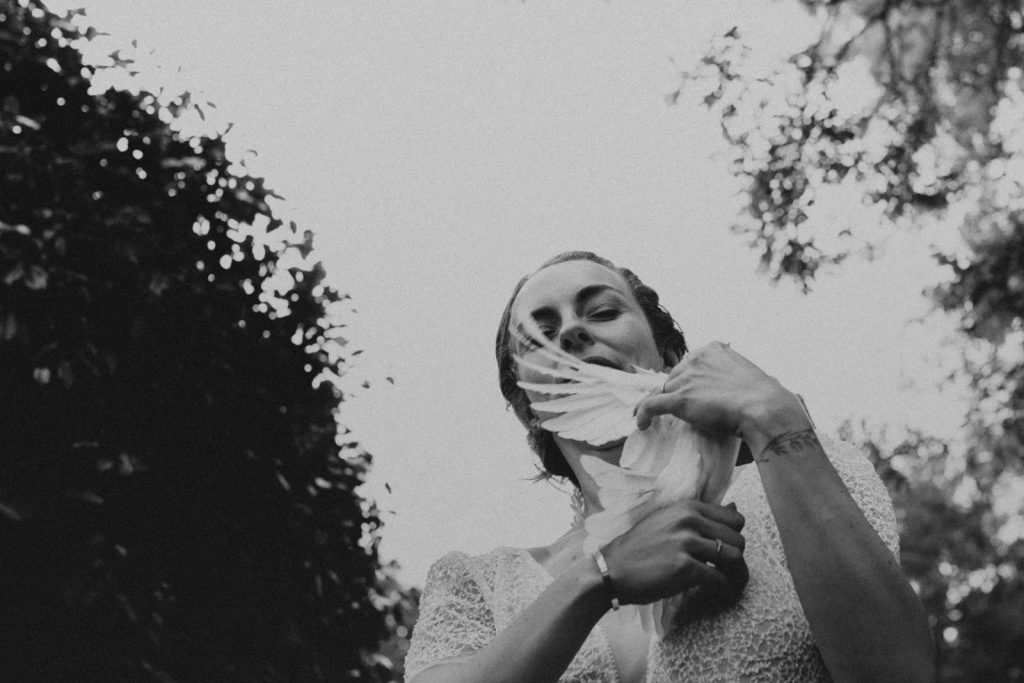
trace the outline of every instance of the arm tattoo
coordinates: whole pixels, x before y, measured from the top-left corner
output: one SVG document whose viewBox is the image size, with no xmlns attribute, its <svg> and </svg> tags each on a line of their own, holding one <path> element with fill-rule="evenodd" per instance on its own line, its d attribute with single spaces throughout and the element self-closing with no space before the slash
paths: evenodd
<svg viewBox="0 0 1024 683">
<path fill-rule="evenodd" d="M 820 443 L 813 429 L 808 429 L 802 431 L 785 433 L 772 439 L 756 460 L 760 462 L 766 462 L 775 457 L 799 456 L 808 450 L 816 447 L 820 449 Z"/>
</svg>

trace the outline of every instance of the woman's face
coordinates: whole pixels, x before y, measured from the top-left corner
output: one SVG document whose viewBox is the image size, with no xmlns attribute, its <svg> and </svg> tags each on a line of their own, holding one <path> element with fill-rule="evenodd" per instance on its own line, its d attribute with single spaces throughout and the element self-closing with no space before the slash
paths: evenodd
<svg viewBox="0 0 1024 683">
<path fill-rule="evenodd" d="M 571 355 L 584 361 L 604 365 L 631 372 L 634 365 L 649 369 L 661 370 L 665 368 L 665 362 L 658 350 L 649 324 L 629 285 L 615 272 L 595 262 L 584 260 L 573 260 L 545 267 L 527 280 L 517 296 L 512 308 L 512 321 L 519 321 L 532 318 L 547 338 Z M 519 372 L 522 380 L 543 382 L 552 381 L 524 368 Z"/>
</svg>

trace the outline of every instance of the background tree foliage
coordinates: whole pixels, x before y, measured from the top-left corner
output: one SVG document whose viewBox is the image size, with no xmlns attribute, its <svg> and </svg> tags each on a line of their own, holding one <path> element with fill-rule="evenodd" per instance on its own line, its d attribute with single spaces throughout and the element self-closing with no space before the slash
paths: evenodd
<svg viewBox="0 0 1024 683">
<path fill-rule="evenodd" d="M 399 591 L 383 585 L 376 553 L 377 510 L 356 492 L 370 461 L 337 420 L 342 394 L 334 382 L 347 359 L 338 312 L 346 298 L 324 285 L 324 269 L 310 259 L 311 235 L 273 216 L 265 183 L 230 162 L 223 137 L 184 137 L 172 124 L 192 106 L 186 93 L 165 105 L 151 92 L 89 91 L 95 68 L 84 66 L 73 42 L 94 33 L 77 29 L 74 16 L 57 17 L 35 0 L 0 3 L 0 470 L 0 574 L 4 576 L 0 676 L 4 680 L 334 680 L 388 677 L 388 661 L 369 655 L 385 635 Z"/>
<path fill-rule="evenodd" d="M 933 256 L 946 267 L 947 278 L 927 290 L 937 307 L 958 319 L 963 364 L 946 379 L 964 379 L 974 394 L 960 438 L 948 442 L 910 430 L 896 437 L 875 426 L 848 427 L 848 436 L 864 443 L 893 491 L 902 525 L 903 561 L 929 609 L 942 656 L 942 680 L 1021 680 L 1024 676 L 1024 338 L 1024 4 L 1018 0 L 800 0 L 817 24 L 813 40 L 770 68 L 756 66 L 751 47 L 737 28 L 717 37 L 697 68 L 687 72 L 676 98 L 693 93 L 720 116 L 722 131 L 732 150 L 734 171 L 746 184 L 746 208 L 734 227 L 759 252 L 762 267 L 773 280 L 791 278 L 807 288 L 819 271 L 858 254 L 870 256 L 897 229 L 924 229 L 934 239 Z M 822 208 L 844 194 L 859 197 L 864 206 L 845 221 Z"/>
</svg>

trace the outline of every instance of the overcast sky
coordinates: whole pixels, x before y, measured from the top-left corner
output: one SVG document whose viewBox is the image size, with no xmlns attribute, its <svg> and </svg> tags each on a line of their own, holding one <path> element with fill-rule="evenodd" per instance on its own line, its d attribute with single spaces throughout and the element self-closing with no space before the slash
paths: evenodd
<svg viewBox="0 0 1024 683">
<path fill-rule="evenodd" d="M 714 120 L 690 106 L 669 106 L 664 97 L 678 87 L 678 68 L 691 65 L 714 33 L 741 22 L 771 50 L 800 33 L 801 13 L 782 2 L 709 3 L 687 2 L 465 2 L 405 3 L 105 0 L 59 1 L 53 9 L 85 5 L 90 23 L 112 35 L 96 42 L 106 52 L 138 40 L 141 84 L 183 89 L 216 104 L 209 125 L 234 124 L 226 140 L 234 159 L 250 148 L 249 168 L 286 198 L 277 213 L 315 231 L 317 250 L 337 288 L 352 295 L 356 311 L 347 320 L 353 345 L 366 350 L 351 376 L 374 384 L 342 405 L 344 420 L 375 458 L 367 493 L 386 511 L 381 556 L 402 563 L 405 583 L 422 586 L 429 563 L 452 548 L 481 553 L 496 545 L 541 545 L 561 535 L 570 523 L 567 498 L 547 485 L 527 481 L 536 472 L 521 429 L 500 398 L 492 353 L 497 321 L 516 281 L 551 255 L 567 249 L 590 249 L 630 267 L 660 292 L 694 346 L 723 339 L 804 396 L 819 427 L 831 431 L 844 417 L 918 425 L 947 434 L 961 417 L 931 386 L 943 324 L 907 325 L 928 308 L 919 291 L 937 276 L 927 258 L 927 236 L 910 234 L 889 245 L 884 258 L 871 264 L 853 262 L 803 296 L 791 285 L 772 286 L 756 273 L 756 255 L 727 229 L 739 206 Z"/>
</svg>

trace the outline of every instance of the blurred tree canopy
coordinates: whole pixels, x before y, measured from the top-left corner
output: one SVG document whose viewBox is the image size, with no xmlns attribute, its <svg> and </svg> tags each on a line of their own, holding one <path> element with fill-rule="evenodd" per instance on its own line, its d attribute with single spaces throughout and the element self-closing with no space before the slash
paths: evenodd
<svg viewBox="0 0 1024 683">
<path fill-rule="evenodd" d="M 929 609 L 942 656 L 942 680 L 1024 680 L 1024 156 L 1024 4 L 1018 0 L 799 0 L 814 24 L 810 40 L 767 68 L 738 28 L 719 35 L 671 99 L 695 96 L 719 116 L 735 172 L 745 185 L 745 208 L 734 227 L 760 255 L 761 266 L 772 280 L 793 279 L 807 290 L 818 273 L 857 255 L 870 257 L 895 230 L 927 230 L 935 257 L 948 276 L 927 290 L 936 307 L 958 319 L 962 363 L 946 379 L 962 378 L 974 394 L 959 440 L 946 441 L 910 430 L 895 438 L 875 426 L 847 426 L 847 436 L 863 442 L 892 490 L 902 525 L 903 563 Z M 830 215 L 827 205 L 853 196 L 862 209 Z"/>
<path fill-rule="evenodd" d="M 124 68 L 116 52 L 109 67 L 85 66 L 74 42 L 96 34 L 77 27 L 79 12 L 57 17 L 36 0 L 1 0 L 0 7 L 0 568 L 4 579 L 1 639 L 8 654 L 0 665 L 2 680 L 344 680 L 389 678 L 388 662 L 374 653 L 387 632 L 398 593 L 377 564 L 377 508 L 356 493 L 370 460 L 338 420 L 342 393 L 336 383 L 349 356 L 339 316 L 346 297 L 324 285 L 324 268 L 310 259 L 311 235 L 275 217 L 268 202 L 276 195 L 228 158 L 223 135 L 187 137 L 173 127 L 178 116 L 194 107 L 187 93 L 165 104 L 153 93 L 90 89 L 97 68 Z"/>
</svg>

